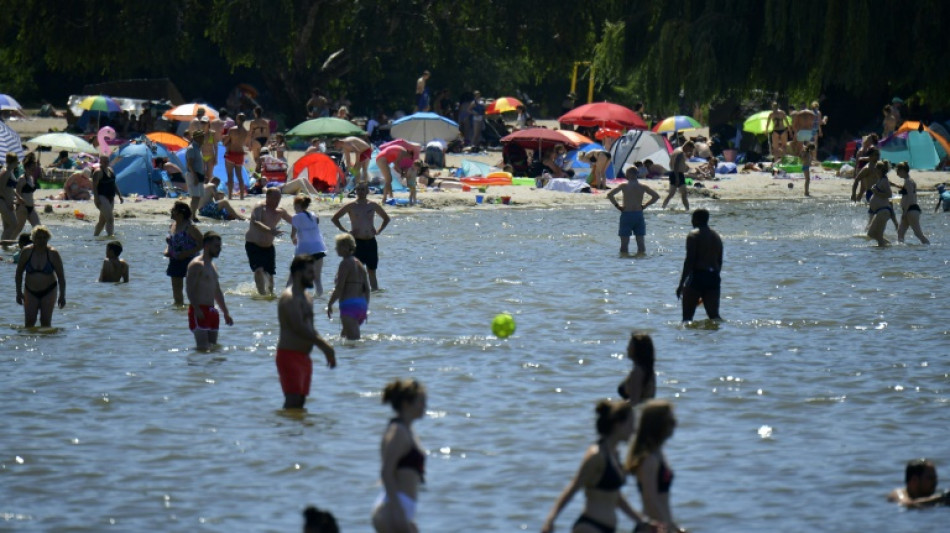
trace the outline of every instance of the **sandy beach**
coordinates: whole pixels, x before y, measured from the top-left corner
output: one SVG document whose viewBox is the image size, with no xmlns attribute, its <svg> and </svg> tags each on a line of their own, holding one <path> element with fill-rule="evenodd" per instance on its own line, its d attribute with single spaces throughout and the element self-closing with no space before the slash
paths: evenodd
<svg viewBox="0 0 950 533">
<path fill-rule="evenodd" d="M 523 186 L 489 187 L 485 194 L 485 203 L 478 205 L 475 200 L 477 192 L 419 190 L 419 206 L 385 206 L 393 214 L 427 212 L 440 210 L 538 208 L 607 204 L 605 191 L 596 191 L 591 194 L 574 194 L 550 191 Z M 763 172 L 749 172 L 722 176 L 717 180 L 702 182 L 703 187 L 690 188 L 691 197 L 727 201 L 758 200 L 803 200 L 803 174 L 791 174 L 784 178 L 773 178 L 771 174 Z M 87 222 L 96 220 L 97 210 L 91 201 L 64 201 L 57 198 L 59 190 L 40 190 L 35 195 L 44 219 L 62 222 L 80 219 Z M 115 207 L 117 219 L 166 220 L 174 199 L 166 198 L 156 200 L 132 197 Z M 843 200 L 850 198 L 852 179 L 836 177 L 835 171 L 812 167 L 811 199 L 820 200 L 834 199 Z M 950 172 L 912 171 L 912 176 L 917 181 L 924 210 L 933 209 L 935 185 L 950 182 Z M 64 119 L 32 118 L 8 123 L 19 133 L 24 142 L 37 135 L 67 127 Z M 449 168 L 440 171 L 445 176 L 465 159 L 492 165 L 500 164 L 503 155 L 499 151 L 445 155 Z M 340 198 L 326 196 L 312 203 L 312 209 L 319 213 L 333 213 L 341 204 Z M 262 198 L 251 196 L 242 201 L 234 199 L 233 204 L 247 212 Z M 668 186 L 666 180 L 643 180 L 665 198 Z M 291 166 L 304 152 L 289 151 L 287 160 Z M 41 161 L 44 165 L 50 162 L 51 155 L 45 152 Z M 510 197 L 510 205 L 502 205 L 500 199 L 505 196 Z M 677 198 L 670 202 L 672 206 L 682 206 Z M 542 125 L 555 126 L 554 121 L 542 121 Z M 409 197 L 406 192 L 397 193 L 397 197 Z M 891 181 L 899 181 L 895 175 Z"/>
</svg>

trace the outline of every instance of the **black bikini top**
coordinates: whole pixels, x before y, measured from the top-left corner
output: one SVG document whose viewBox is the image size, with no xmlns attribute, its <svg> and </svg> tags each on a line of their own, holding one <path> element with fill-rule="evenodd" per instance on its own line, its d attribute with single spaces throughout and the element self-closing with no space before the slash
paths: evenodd
<svg viewBox="0 0 950 533">
<path fill-rule="evenodd" d="M 605 468 L 603 473 L 595 488 L 606 491 L 617 491 L 624 485 L 626 480 L 624 473 L 615 465 L 602 441 L 600 445 L 601 452 L 603 453 L 605 462 Z"/>
<path fill-rule="evenodd" d="M 414 443 L 412 449 L 399 459 L 396 466 L 397 469 L 404 468 L 408 468 L 416 471 L 419 475 L 422 482 L 424 482 L 425 466 L 425 456 Z M 398 419 L 393 418 L 390 423 L 403 423 Z"/>
</svg>

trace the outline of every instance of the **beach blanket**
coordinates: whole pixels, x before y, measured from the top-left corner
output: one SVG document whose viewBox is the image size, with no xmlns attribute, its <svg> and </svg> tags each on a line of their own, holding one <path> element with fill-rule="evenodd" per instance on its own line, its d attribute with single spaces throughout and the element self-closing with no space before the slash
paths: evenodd
<svg viewBox="0 0 950 533">
<path fill-rule="evenodd" d="M 553 178 L 545 185 L 544 189 L 547 190 L 573 193 L 590 192 L 590 185 L 583 180 L 575 180 L 564 178 Z"/>
<path fill-rule="evenodd" d="M 716 170 L 716 174 L 733 174 L 737 173 L 737 165 L 734 163 L 726 162 L 722 162 L 717 165 Z"/>
</svg>

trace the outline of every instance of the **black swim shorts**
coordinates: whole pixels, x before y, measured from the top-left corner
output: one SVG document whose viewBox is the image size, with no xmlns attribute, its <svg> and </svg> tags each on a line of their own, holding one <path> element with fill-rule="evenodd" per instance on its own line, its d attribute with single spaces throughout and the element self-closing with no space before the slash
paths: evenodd
<svg viewBox="0 0 950 533">
<path fill-rule="evenodd" d="M 276 274 L 276 252 L 274 246 L 266 247 L 262 247 L 250 242 L 245 242 L 245 248 L 251 270 L 255 271 L 260 268 L 272 276 Z"/>
<path fill-rule="evenodd" d="M 686 177 L 684 173 L 678 172 L 669 172 L 669 182 L 671 186 L 675 187 L 686 186 Z"/>
<path fill-rule="evenodd" d="M 378 265 L 378 251 L 377 242 L 375 238 L 369 239 L 356 239 L 356 249 L 354 255 L 368 270 L 376 270 Z"/>
</svg>

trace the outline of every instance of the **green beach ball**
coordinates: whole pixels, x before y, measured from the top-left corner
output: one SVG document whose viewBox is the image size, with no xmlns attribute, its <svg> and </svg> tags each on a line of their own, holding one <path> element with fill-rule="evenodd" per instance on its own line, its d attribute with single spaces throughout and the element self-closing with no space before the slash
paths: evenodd
<svg viewBox="0 0 950 533">
<path fill-rule="evenodd" d="M 495 316 L 492 322 L 491 327 L 493 334 L 499 338 L 507 338 L 515 332 L 516 326 L 514 318 L 509 313 L 502 313 Z"/>
</svg>

